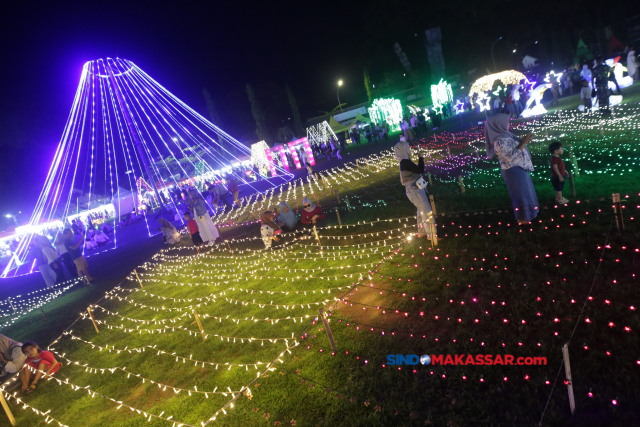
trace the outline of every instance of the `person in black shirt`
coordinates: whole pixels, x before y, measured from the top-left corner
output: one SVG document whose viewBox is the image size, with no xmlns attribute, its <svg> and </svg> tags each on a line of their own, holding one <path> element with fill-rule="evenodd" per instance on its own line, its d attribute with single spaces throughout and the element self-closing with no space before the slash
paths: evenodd
<svg viewBox="0 0 640 427">
<path fill-rule="evenodd" d="M 95 280 L 88 272 L 88 264 L 82 253 L 82 246 L 84 239 L 84 232 L 79 237 L 79 239 L 75 237 L 73 231 L 68 228 L 64 230 L 63 234 L 65 238 L 64 244 L 76 267 L 78 274 L 83 280 L 85 284 L 89 284 Z"/>
</svg>

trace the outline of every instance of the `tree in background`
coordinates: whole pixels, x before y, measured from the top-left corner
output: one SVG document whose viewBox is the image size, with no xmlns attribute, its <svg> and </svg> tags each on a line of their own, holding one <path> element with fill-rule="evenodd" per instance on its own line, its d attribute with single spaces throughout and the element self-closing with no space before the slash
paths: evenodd
<svg viewBox="0 0 640 427">
<path fill-rule="evenodd" d="M 266 116 L 264 111 L 261 107 L 258 101 L 256 94 L 251 85 L 247 83 L 246 86 L 246 91 L 251 105 L 251 109 L 253 117 L 256 123 L 256 134 L 259 140 L 265 140 L 263 141 L 271 140 L 267 126 L 267 121 Z"/>
<path fill-rule="evenodd" d="M 289 85 L 285 83 L 285 89 L 292 112 L 294 120 L 294 130 L 297 136 L 301 137 L 305 135 L 305 131 L 302 125 L 298 106 L 296 98 L 295 98 Z"/>
<path fill-rule="evenodd" d="M 368 99 L 368 103 L 371 104 L 373 103 L 374 94 L 373 93 L 373 89 L 370 77 L 368 68 L 364 66 L 363 74 L 364 72 L 364 83 L 367 93 Z"/>
<path fill-rule="evenodd" d="M 221 125 L 220 121 L 220 117 L 210 92 L 205 88 L 203 90 L 203 95 L 205 99 L 206 103 L 207 109 L 209 113 L 211 123 L 219 127 Z M 223 141 L 217 136 L 217 142 L 223 145 Z"/>
</svg>

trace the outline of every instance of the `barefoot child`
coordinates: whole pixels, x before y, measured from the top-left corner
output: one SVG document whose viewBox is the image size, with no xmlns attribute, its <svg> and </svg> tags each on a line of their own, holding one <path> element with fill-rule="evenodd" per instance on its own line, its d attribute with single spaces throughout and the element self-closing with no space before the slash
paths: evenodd
<svg viewBox="0 0 640 427">
<path fill-rule="evenodd" d="M 62 365 L 55 358 L 52 352 L 44 350 L 40 350 L 37 344 L 31 340 L 22 344 L 22 351 L 27 357 L 25 362 L 25 366 L 20 373 L 20 377 L 22 382 L 22 391 L 28 393 L 35 391 L 37 383 L 41 378 L 54 374 Z"/>
<path fill-rule="evenodd" d="M 563 198 L 562 194 L 565 178 L 568 176 L 565 170 L 565 166 L 564 162 L 560 157 L 563 153 L 563 148 L 561 142 L 556 141 L 549 144 L 549 150 L 552 154 L 551 165 L 551 171 L 552 175 L 551 180 L 553 186 L 556 191 L 556 202 L 558 203 L 565 204 L 569 202 L 567 199 Z"/>
<path fill-rule="evenodd" d="M 187 222 L 187 226 L 191 235 L 192 241 L 196 249 L 197 253 L 199 253 L 199 247 L 204 243 L 200 235 L 199 230 L 197 223 L 191 216 L 189 212 L 185 212 L 184 217 Z"/>
</svg>

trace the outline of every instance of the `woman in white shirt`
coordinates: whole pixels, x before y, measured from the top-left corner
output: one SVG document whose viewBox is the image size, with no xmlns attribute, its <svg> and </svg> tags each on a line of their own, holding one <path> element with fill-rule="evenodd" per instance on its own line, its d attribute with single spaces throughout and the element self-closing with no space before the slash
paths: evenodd
<svg viewBox="0 0 640 427">
<path fill-rule="evenodd" d="M 489 159 L 497 154 L 501 169 L 502 175 L 508 188 L 514 209 L 514 213 L 519 224 L 526 224 L 533 220 L 537 215 L 539 211 L 537 196 L 529 173 L 534 170 L 529 152 L 526 146 L 532 139 L 533 135 L 529 134 L 520 139 L 509 131 L 509 114 L 499 114 L 490 117 L 485 124 L 485 135 L 487 154 Z"/>
</svg>

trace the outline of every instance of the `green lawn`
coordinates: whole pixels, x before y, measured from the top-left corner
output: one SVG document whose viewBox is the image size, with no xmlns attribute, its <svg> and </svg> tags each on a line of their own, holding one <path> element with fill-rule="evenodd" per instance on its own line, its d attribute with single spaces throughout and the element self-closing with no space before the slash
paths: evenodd
<svg viewBox="0 0 640 427">
<path fill-rule="evenodd" d="M 238 237 L 197 256 L 187 244 L 161 251 L 138 270 L 144 289 L 132 276 L 95 304 L 93 311 L 101 329 L 99 334 L 84 315 L 51 346 L 65 365 L 52 381 L 42 382 L 35 394 L 15 396 L 68 426 L 143 426 L 200 425 L 215 416 L 209 425 L 387 426 L 406 425 L 537 425 L 545 412 L 543 425 L 639 425 L 637 377 L 639 365 L 637 266 L 640 257 L 638 239 L 638 103 L 617 109 L 616 118 L 605 121 L 601 137 L 599 119 L 564 111 L 521 123 L 519 129 L 537 134 L 531 149 L 536 172 L 532 175 L 540 203 L 540 216 L 529 226 L 517 227 L 496 161 L 475 160 L 475 150 L 459 138 L 452 142 L 451 159 L 434 150 L 429 159 L 441 243 L 435 248 L 424 240 L 406 238 L 415 231 L 415 208 L 408 202 L 398 178 L 397 162 L 383 152 L 371 165 L 337 169 L 327 180 L 351 204 L 339 203 L 322 181 L 275 193 L 223 219 L 241 222 L 285 199 L 294 209 L 305 195 L 318 198 L 327 213 L 327 224 L 319 228 L 322 251 L 312 234 L 287 235 L 273 250 L 265 251 L 256 224 L 230 229 Z M 388 354 L 506 354 L 547 358 L 547 366 L 389 366 Z M 577 160 L 576 193 L 567 206 L 555 206 L 550 182 L 548 142 L 555 137 L 569 147 Z M 570 414 L 560 347 L 568 341 L 576 402 L 576 418 Z M 97 299 L 94 289 L 63 296 L 76 299 L 73 313 L 64 313 L 62 297 L 44 308 L 54 317 L 78 313 L 75 307 Z M 44 425 L 45 419 L 10 398 L 10 404 L 20 426 Z M 612 216 L 611 193 L 622 194 L 627 232 L 618 233 Z M 334 355 L 317 311 L 326 308 L 338 350 Z M 40 337 L 60 335 L 62 326 L 31 321 L 26 328 L 40 327 Z M 204 342 L 192 310 L 196 309 L 208 338 Z M 461 194 L 456 176 L 463 176 L 466 192 Z M 21 331 L 21 319 L 6 333 Z M 337 206 L 343 226 L 338 228 Z M 564 159 L 571 170 L 568 150 Z"/>
</svg>

